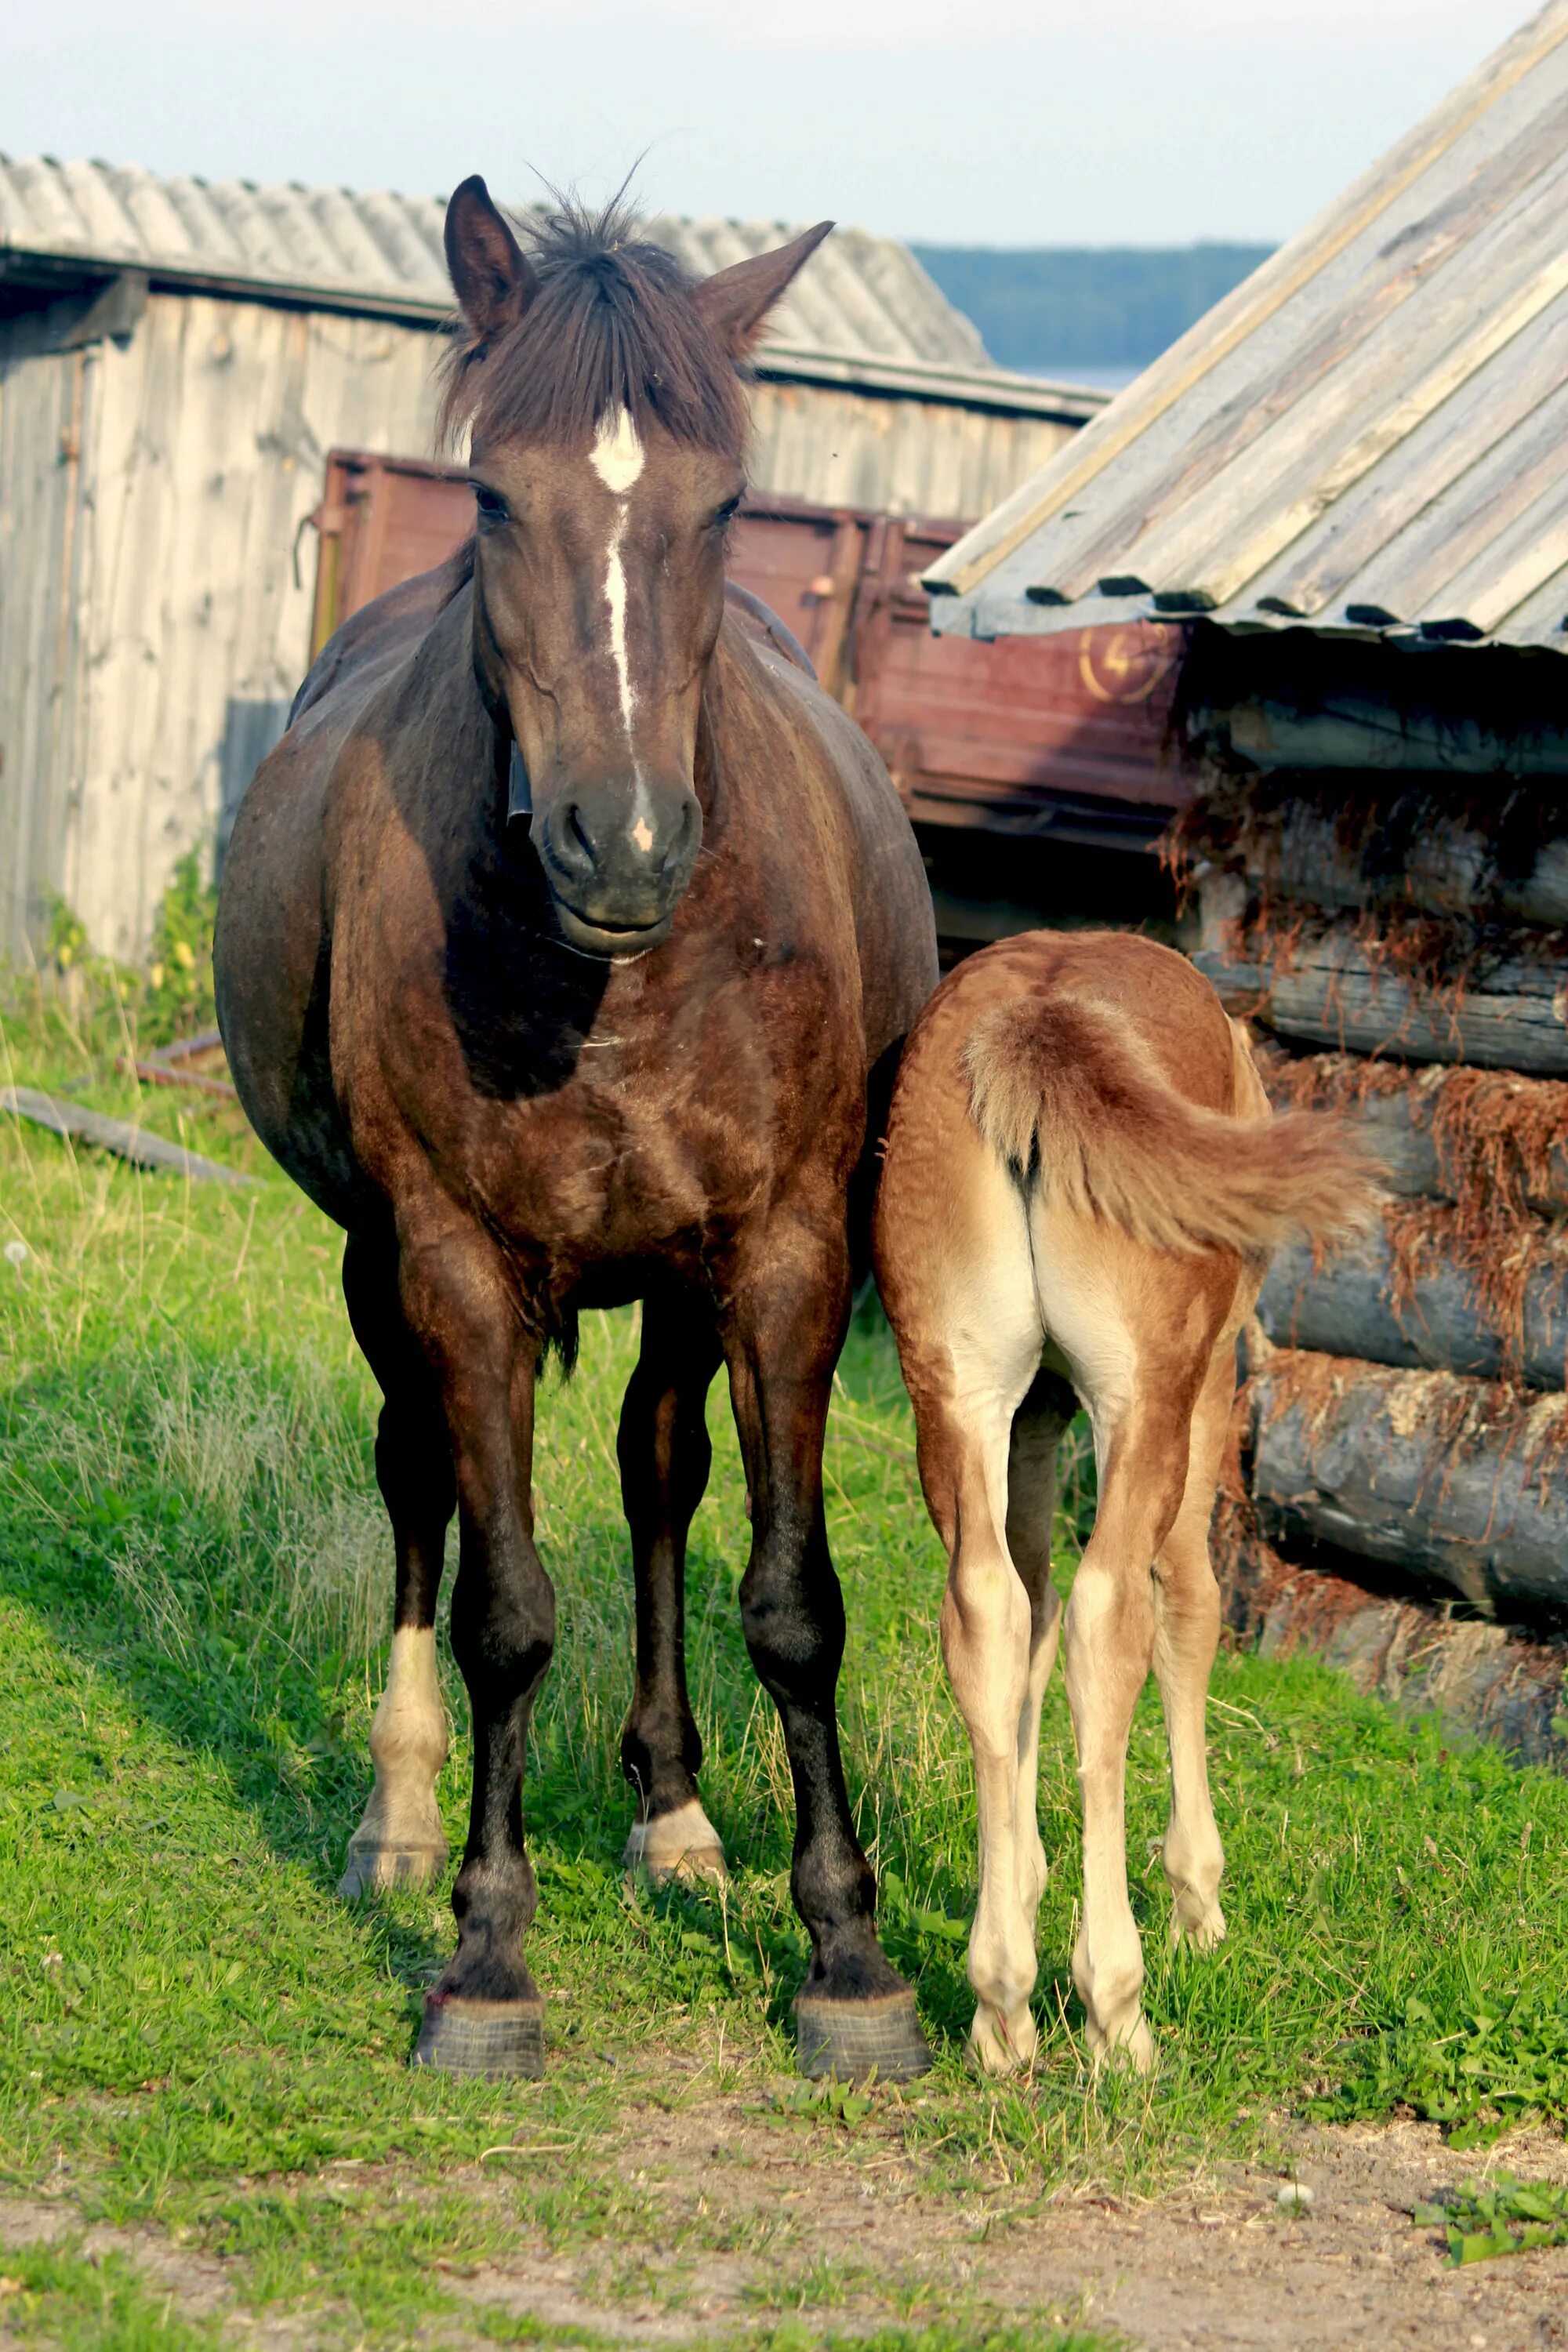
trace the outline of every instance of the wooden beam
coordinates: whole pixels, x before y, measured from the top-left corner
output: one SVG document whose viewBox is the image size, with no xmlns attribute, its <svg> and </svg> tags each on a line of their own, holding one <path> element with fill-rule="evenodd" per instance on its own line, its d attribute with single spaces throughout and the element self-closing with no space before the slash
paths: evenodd
<svg viewBox="0 0 1568 2352">
<path fill-rule="evenodd" d="M 1309 1349 L 1397 1368 L 1438 1370 L 1496 1380 L 1512 1370 L 1505 1334 L 1477 1305 L 1472 1280 L 1449 1265 L 1425 1269 L 1399 1304 L 1394 1255 L 1386 1234 L 1378 1230 L 1334 1251 L 1319 1265 L 1311 1243 L 1287 1245 L 1275 1252 L 1258 1304 L 1258 1314 L 1268 1339 L 1280 1347 Z M 1563 1390 L 1568 1346 L 1568 1258 L 1547 1245 L 1524 1286 L 1518 1376 L 1535 1388 Z"/>
<path fill-rule="evenodd" d="M 1334 931 L 1300 943 L 1271 965 L 1244 961 L 1225 948 L 1199 950 L 1193 961 L 1211 980 L 1229 1010 L 1289 1037 L 1404 1061 L 1460 1063 L 1553 1077 L 1568 1076 L 1568 1002 L 1560 964 L 1513 959 L 1500 962 L 1471 985 L 1440 990 L 1402 975 L 1386 962 L 1376 961 L 1347 931 Z"/>
<path fill-rule="evenodd" d="M 247 1187 L 256 1180 L 178 1146 L 135 1125 L 26 1087 L 0 1087 L 0 1113 L 6 1113 L 67 1139 L 79 1139 L 144 1169 L 174 1173 L 195 1181 Z"/>
<path fill-rule="evenodd" d="M 1568 1606 L 1568 1482 L 1553 1470 L 1568 1433 L 1568 1400 L 1559 1393 L 1528 1402 L 1492 1383 L 1439 1372 L 1399 1371 L 1359 1361 L 1279 1350 L 1254 1371 L 1247 1391 L 1252 1426 L 1249 1485 L 1264 1533 L 1274 1539 L 1318 1541 L 1405 1570 L 1425 1582 L 1443 1585 L 1488 1613 L 1499 1606 Z"/>
</svg>

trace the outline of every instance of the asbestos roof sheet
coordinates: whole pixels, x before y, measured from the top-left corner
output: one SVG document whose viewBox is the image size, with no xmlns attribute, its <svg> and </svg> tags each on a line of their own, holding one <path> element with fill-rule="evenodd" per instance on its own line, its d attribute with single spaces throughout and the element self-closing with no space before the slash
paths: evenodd
<svg viewBox="0 0 1568 2352">
<path fill-rule="evenodd" d="M 138 167 L 0 157 L 0 276 L 48 278 L 64 270 L 144 269 L 154 280 L 434 321 L 450 314 L 454 305 L 442 248 L 445 198 L 156 176 Z M 946 299 L 906 247 L 851 226 L 842 227 L 813 256 L 780 306 L 760 358 L 771 371 L 811 373 L 813 362 L 868 362 L 881 382 L 909 369 L 910 392 L 1080 415 L 1094 415 L 1104 403 L 1093 393 L 1041 384 L 993 367 L 975 327 Z M 784 242 L 798 231 L 785 223 L 653 216 L 645 231 L 701 276 Z"/>
<path fill-rule="evenodd" d="M 1568 650 L 1568 0 L 1552 0 L 1315 221 L 1224 299 L 928 573 L 939 629 L 984 637 L 1141 617 L 1206 616 L 1233 630 L 1297 626 L 1408 642 L 1492 642 Z"/>
</svg>

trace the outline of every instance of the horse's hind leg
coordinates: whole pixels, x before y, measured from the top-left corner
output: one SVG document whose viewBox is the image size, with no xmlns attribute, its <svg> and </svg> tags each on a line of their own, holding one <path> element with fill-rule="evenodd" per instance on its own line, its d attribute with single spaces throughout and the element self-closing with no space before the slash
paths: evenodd
<svg viewBox="0 0 1568 2352">
<path fill-rule="evenodd" d="M 389 1674 L 369 1737 L 375 1780 L 363 1816 L 351 1841 L 338 1894 L 350 1900 L 384 1885 L 426 1883 L 444 1868 L 448 1851 L 434 1790 L 447 1748 L 447 1722 L 437 1675 L 435 1617 L 447 1529 L 457 1503 L 450 1444 L 439 1394 L 422 1351 L 405 1325 L 399 1301 L 395 1251 L 352 1236 L 344 1255 L 343 1287 L 355 1335 L 384 1391 L 374 1459 L 379 1485 L 391 1520 L 395 1551 L 395 1602 Z"/>
<path fill-rule="evenodd" d="M 685 1549 L 690 1521 L 705 1489 L 712 1455 L 704 1416 L 707 1393 L 721 1357 L 717 1330 L 702 1301 L 655 1292 L 644 1304 L 642 1349 L 624 1402 L 618 1437 L 623 1500 L 631 1535 L 636 1593 L 636 1683 L 621 1748 L 623 1769 L 639 1801 L 624 1859 L 660 1879 L 687 1872 L 721 1879 L 726 1874 L 723 1848 L 699 1800 L 696 1780 L 702 1751 L 686 1686 L 684 1636 Z"/>
<path fill-rule="evenodd" d="M 1226 1339 L 1215 1352 L 1192 1422 L 1188 1473 L 1182 1505 L 1156 1561 L 1154 1664 L 1166 1719 L 1173 1801 L 1162 1859 L 1173 1900 L 1173 1938 L 1186 1934 L 1203 1948 L 1220 1941 L 1226 1929 L 1216 1895 L 1223 1868 L 1223 1853 L 1210 1798 L 1205 1727 L 1208 1683 L 1218 1643 L 1221 1610 L 1208 1550 L 1209 1528 L 1236 1381 L 1234 1342 Z"/>
<path fill-rule="evenodd" d="M 1020 1900 L 1032 1924 L 1047 1881 L 1047 1864 L 1037 1825 L 1038 1747 L 1043 1698 L 1058 1648 L 1062 1613 L 1060 1599 L 1051 1580 L 1051 1541 L 1056 1505 L 1058 1453 L 1061 1435 L 1077 1409 L 1077 1400 L 1067 1383 L 1042 1370 L 1015 1415 L 1009 1449 L 1006 1531 L 1008 1551 L 1030 1600 L 1031 1627 L 1027 1679 L 1017 1738 L 1018 1782 L 1016 1816 Z"/>
<path fill-rule="evenodd" d="M 1089 1395 L 1100 1463 L 1100 1491 L 1095 1527 L 1078 1570 L 1066 1618 L 1066 1679 L 1076 1738 L 1083 1810 L 1083 1908 L 1072 1967 L 1095 2057 L 1124 2047 L 1141 2070 L 1152 2063 L 1152 2042 L 1141 2011 L 1143 1958 L 1128 1894 L 1125 1838 L 1125 1765 L 1132 1714 L 1152 1662 L 1155 1636 L 1153 1570 L 1178 1512 L 1187 1476 L 1188 1429 L 1196 1381 L 1184 1363 L 1142 1360 L 1128 1334 L 1126 1387 L 1119 1397 Z"/>
<path fill-rule="evenodd" d="M 1056 1385 L 1039 1380 L 1042 1337 L 1023 1200 L 1013 1179 L 965 1121 L 943 1135 L 940 1165 L 910 1154 L 889 1164 L 879 1215 L 879 1268 L 916 1416 L 921 1486 L 950 1562 L 940 1626 L 945 1666 L 971 1741 L 978 1812 L 979 1893 L 967 1960 L 977 2003 L 969 2040 L 978 2064 L 1003 2074 L 1031 2058 L 1037 2037 L 1029 2005 L 1037 1971 L 1033 1918 L 1045 1876 L 1035 1806 L 1039 1706 L 1056 1643 L 1056 1597 L 1049 1580 L 1049 1529 L 1058 1413 Z"/>
</svg>

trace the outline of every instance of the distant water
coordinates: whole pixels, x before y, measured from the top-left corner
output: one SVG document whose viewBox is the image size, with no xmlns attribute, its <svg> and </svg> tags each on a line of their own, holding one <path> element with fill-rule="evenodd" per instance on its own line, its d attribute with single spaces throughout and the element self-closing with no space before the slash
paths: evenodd
<svg viewBox="0 0 1568 2352">
<path fill-rule="evenodd" d="M 1132 382 L 1142 370 L 1133 366 L 1094 366 L 1065 362 L 1058 365 L 1033 364 L 1024 373 L 1047 382 L 1115 393 Z"/>
<path fill-rule="evenodd" d="M 946 299 L 973 322 L 997 364 L 1031 374 L 1118 391 L 1262 263 L 1270 248 L 1258 244 L 1201 244 L 1184 247 L 1050 248 L 985 248 L 918 245 L 911 248 Z"/>
</svg>

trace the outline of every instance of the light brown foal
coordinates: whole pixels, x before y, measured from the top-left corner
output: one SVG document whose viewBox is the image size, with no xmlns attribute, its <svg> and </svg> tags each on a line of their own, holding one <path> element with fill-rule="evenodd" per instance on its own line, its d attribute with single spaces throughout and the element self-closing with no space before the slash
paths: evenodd
<svg viewBox="0 0 1568 2352">
<path fill-rule="evenodd" d="M 1205 980 L 1176 952 L 1125 933 L 1035 934 L 1005 941 L 963 963 L 934 994 L 912 1033 L 897 1084 L 877 1213 L 876 1266 L 917 1417 L 921 1481 L 951 1564 L 941 1624 L 945 1662 L 973 1748 L 979 1817 L 980 1889 L 968 1959 L 977 2003 L 971 2044 L 983 2068 L 1005 2073 L 1033 2055 L 1034 1921 L 1047 1871 L 1035 1811 L 1040 1710 L 1062 1615 L 1049 1570 L 1058 1439 L 1080 1401 L 1091 1418 L 1100 1499 L 1067 1612 L 1066 1671 L 1084 1808 L 1084 1889 L 1074 1971 L 1094 2054 L 1123 2047 L 1141 2069 L 1152 2056 L 1140 2000 L 1143 1967 L 1125 1879 L 1124 1774 L 1130 1720 L 1152 1664 L 1165 1710 L 1173 1793 L 1163 1858 L 1173 1901 L 1173 1934 L 1211 1946 L 1226 1932 L 1217 1894 L 1224 1862 L 1207 1782 L 1204 1714 L 1221 1617 L 1207 1538 L 1236 1371 L 1236 1338 L 1253 1307 L 1271 1245 L 1289 1229 L 1326 1234 L 1365 1219 L 1373 1196 L 1369 1172 L 1340 1123 L 1304 1113 L 1273 1117 L 1245 1039 Z"/>
</svg>

